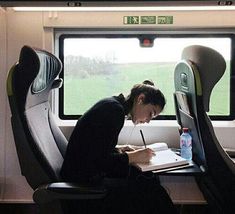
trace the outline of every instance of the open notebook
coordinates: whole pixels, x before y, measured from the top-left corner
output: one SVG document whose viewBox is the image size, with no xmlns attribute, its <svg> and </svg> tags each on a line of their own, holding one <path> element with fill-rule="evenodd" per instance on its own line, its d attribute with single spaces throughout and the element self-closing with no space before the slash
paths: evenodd
<svg viewBox="0 0 235 214">
<path fill-rule="evenodd" d="M 169 170 L 182 168 L 191 166 L 190 162 L 187 160 L 178 155 L 170 149 L 168 147 L 166 143 L 161 143 L 163 142 L 159 143 L 155 143 L 147 146 L 149 148 L 150 148 L 155 151 L 156 155 L 152 157 L 152 158 L 149 163 L 137 163 L 136 166 L 138 168 L 142 171 L 165 171 Z"/>
</svg>

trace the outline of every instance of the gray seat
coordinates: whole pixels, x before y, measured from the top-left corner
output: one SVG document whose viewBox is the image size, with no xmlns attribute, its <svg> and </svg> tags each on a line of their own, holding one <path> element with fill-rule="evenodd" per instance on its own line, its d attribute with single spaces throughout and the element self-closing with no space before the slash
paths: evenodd
<svg viewBox="0 0 235 214">
<path fill-rule="evenodd" d="M 223 75 L 225 71 L 226 65 L 225 61 L 221 54 L 210 48 L 198 45 L 194 45 L 185 48 L 182 53 L 182 60 L 176 65 L 175 70 L 174 83 L 175 81 L 175 94 L 174 92 L 176 114 L 177 120 L 181 128 L 186 127 L 190 128 L 193 139 L 193 159 L 200 167 L 204 172 L 203 176 L 197 177 L 197 181 L 212 211 L 211 213 L 235 213 L 235 165 L 232 159 L 226 151 L 222 147 L 216 136 L 210 119 L 207 113 L 209 111 L 210 97 L 213 88 Z"/>
<path fill-rule="evenodd" d="M 67 140 L 57 126 L 53 118 L 50 107 L 49 96 L 52 89 L 62 86 L 62 79 L 57 78 L 62 69 L 62 65 L 59 59 L 49 52 L 28 46 L 24 46 L 21 50 L 19 60 L 9 71 L 7 82 L 7 91 L 12 115 L 11 120 L 15 143 L 22 173 L 25 177 L 28 183 L 34 190 L 33 199 L 39 205 L 41 213 L 65 213 L 66 202 L 73 199 L 78 201 L 78 203 L 87 203 L 83 201 L 91 201 L 103 198 L 107 191 L 101 187 L 82 186 L 72 183 L 64 183 L 60 176 L 60 171 L 65 153 L 67 144 Z"/>
</svg>

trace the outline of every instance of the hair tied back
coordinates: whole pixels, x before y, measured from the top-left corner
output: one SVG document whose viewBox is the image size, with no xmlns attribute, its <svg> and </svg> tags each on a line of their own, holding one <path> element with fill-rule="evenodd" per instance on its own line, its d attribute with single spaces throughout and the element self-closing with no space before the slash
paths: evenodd
<svg viewBox="0 0 235 214">
<path fill-rule="evenodd" d="M 145 80 L 144 79 L 143 84 L 148 85 L 154 86 L 154 82 L 150 80 Z"/>
</svg>

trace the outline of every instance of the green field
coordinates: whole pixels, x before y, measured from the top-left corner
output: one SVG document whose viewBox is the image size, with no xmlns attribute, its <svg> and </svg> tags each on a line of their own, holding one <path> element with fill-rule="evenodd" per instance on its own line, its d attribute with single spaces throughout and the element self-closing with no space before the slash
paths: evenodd
<svg viewBox="0 0 235 214">
<path fill-rule="evenodd" d="M 173 79 L 175 63 L 150 63 L 146 64 L 140 63 L 142 64 L 126 64 L 112 65 L 116 67 L 112 67 L 113 72 L 109 74 L 98 74 L 86 75 L 86 77 L 82 77 L 74 74 L 65 76 L 64 81 L 64 115 L 80 115 L 82 114 L 97 101 L 102 98 L 120 94 L 128 95 L 133 85 L 141 82 L 146 79 L 150 79 L 154 81 L 156 86 L 163 92 L 167 100 L 166 108 L 162 114 L 171 115 L 175 115 L 174 108 L 173 97 L 174 87 L 174 83 Z M 229 115 L 229 72 L 227 72 L 216 86 L 211 97 L 210 115 Z M 231 71 L 227 62 L 227 71 Z"/>
</svg>

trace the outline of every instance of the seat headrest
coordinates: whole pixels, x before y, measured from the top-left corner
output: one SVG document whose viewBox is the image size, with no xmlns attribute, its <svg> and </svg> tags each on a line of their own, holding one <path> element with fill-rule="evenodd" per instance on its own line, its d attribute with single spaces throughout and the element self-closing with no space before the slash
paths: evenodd
<svg viewBox="0 0 235 214">
<path fill-rule="evenodd" d="M 38 93 L 44 90 L 49 86 L 53 85 L 53 82 L 60 72 L 62 68 L 62 65 L 60 60 L 52 54 L 44 50 L 43 50 L 36 48 L 32 48 L 28 46 L 24 46 L 21 50 L 19 62 L 20 65 L 25 65 L 26 68 L 32 68 L 27 70 L 30 72 L 30 75 L 37 75 L 34 78 L 31 90 L 32 90 L 32 93 Z M 61 85 L 57 84 L 57 88 Z M 35 71 L 34 74 L 30 71 Z"/>
<path fill-rule="evenodd" d="M 27 46 L 23 46 L 21 50 L 20 55 L 19 61 L 16 66 L 14 74 L 15 88 L 14 90 L 17 95 L 17 99 L 19 104 L 23 109 L 27 109 L 42 102 L 47 102 L 51 89 L 61 86 L 63 81 L 57 78 L 62 69 L 62 64 L 60 60 L 54 55 L 44 50 Z"/>
<path fill-rule="evenodd" d="M 185 48 L 184 49 L 181 56 L 182 59 L 185 60 L 189 61 L 194 64 L 197 68 L 200 75 L 201 84 L 202 89 L 203 103 L 205 111 L 209 112 L 209 108 L 210 96 L 213 88 L 223 75 L 225 71 L 226 67 L 226 63 L 222 55 L 213 49 L 208 47 L 197 45 L 193 45 Z"/>
</svg>

